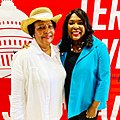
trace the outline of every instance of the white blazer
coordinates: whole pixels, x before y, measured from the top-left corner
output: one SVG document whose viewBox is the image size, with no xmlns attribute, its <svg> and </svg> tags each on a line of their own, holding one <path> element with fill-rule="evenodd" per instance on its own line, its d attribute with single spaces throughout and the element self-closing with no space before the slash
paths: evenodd
<svg viewBox="0 0 120 120">
<path fill-rule="evenodd" d="M 60 56 L 58 47 L 51 44 L 51 56 L 48 55 L 43 52 L 38 45 L 35 40 L 34 40 L 28 49 L 23 49 L 16 53 L 14 56 L 12 63 L 12 67 L 11 74 L 12 74 L 11 79 L 11 99 L 10 103 L 11 103 L 10 113 L 12 118 L 12 120 L 59 120 L 62 114 L 62 105 L 64 93 L 64 83 L 66 75 L 66 73 L 60 59 Z"/>
</svg>

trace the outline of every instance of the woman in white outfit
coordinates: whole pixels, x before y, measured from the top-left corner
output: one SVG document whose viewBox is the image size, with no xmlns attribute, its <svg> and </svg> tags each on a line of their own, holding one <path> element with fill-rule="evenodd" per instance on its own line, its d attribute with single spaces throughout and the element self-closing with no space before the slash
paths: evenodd
<svg viewBox="0 0 120 120">
<path fill-rule="evenodd" d="M 11 91 L 11 102 L 10 100 L 11 105 L 10 112 L 12 119 L 13 120 L 60 120 L 60 119 L 62 115 L 62 104 L 64 96 L 64 82 L 66 75 L 66 73 L 62 65 L 60 58 L 59 50 L 57 46 L 55 46 L 51 43 L 53 40 L 55 31 L 56 23 L 58 22 L 62 15 L 60 14 L 53 17 L 53 15 L 50 9 L 45 7 L 35 8 L 30 14 L 30 17 L 26 19 L 21 22 L 21 29 L 25 32 L 31 36 L 32 36 L 33 40 L 28 49 L 23 49 L 16 53 L 13 58 L 12 65 Z"/>
</svg>

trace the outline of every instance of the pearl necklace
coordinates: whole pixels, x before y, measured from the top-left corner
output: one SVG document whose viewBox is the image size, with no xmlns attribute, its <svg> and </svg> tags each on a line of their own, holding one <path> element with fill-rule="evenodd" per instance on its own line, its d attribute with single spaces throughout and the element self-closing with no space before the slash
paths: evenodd
<svg viewBox="0 0 120 120">
<path fill-rule="evenodd" d="M 82 48 L 80 46 L 78 47 L 74 45 L 75 46 L 71 45 L 71 51 L 76 53 L 80 53 L 82 50 Z"/>
<path fill-rule="evenodd" d="M 82 50 L 84 42 L 83 42 L 80 44 L 75 45 L 71 44 L 71 51 L 76 53 L 80 53 Z"/>
</svg>

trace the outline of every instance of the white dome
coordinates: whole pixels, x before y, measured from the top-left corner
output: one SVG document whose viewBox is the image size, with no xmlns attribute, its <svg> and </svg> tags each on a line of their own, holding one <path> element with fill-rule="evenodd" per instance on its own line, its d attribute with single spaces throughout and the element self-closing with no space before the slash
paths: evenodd
<svg viewBox="0 0 120 120">
<path fill-rule="evenodd" d="M 12 0 L 2 0 L 0 8 L 1 13 L 0 11 L 0 20 L 2 18 L 4 21 L 4 17 L 8 17 L 7 16 L 12 19 L 17 20 L 21 20 L 28 17 L 27 16 L 27 15 L 18 9 L 17 9 L 15 5 L 14 7 L 14 2 L 13 4 Z"/>
<path fill-rule="evenodd" d="M 17 51 L 21 49 L 21 46 L 26 43 L 30 41 L 31 41 L 31 39 L 30 35 L 27 34 L 21 30 L 20 25 L 22 20 L 28 18 L 28 16 L 23 12 L 16 8 L 16 7 L 12 1 L 13 0 L 2 0 L 0 8 L 0 77 L 5 77 L 9 76 L 10 78 L 10 70 L 11 70 L 10 66 L 12 59 L 13 54 L 14 56 L 14 51 Z"/>
<path fill-rule="evenodd" d="M 10 27 L 15 27 L 20 28 L 20 24 L 21 20 L 26 19 L 28 16 L 24 13 L 18 9 L 17 9 L 15 5 L 14 7 L 14 3 L 10 0 L 2 0 L 2 2 L 0 8 L 0 28 L 1 28 L 5 27 L 3 28 Z"/>
</svg>

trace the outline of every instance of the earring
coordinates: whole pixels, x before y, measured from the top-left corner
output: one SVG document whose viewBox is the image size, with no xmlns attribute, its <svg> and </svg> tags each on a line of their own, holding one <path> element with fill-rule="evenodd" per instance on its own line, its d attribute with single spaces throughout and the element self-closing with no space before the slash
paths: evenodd
<svg viewBox="0 0 120 120">
<path fill-rule="evenodd" d="M 33 38 L 35 38 L 35 35 L 33 33 Z"/>
</svg>

